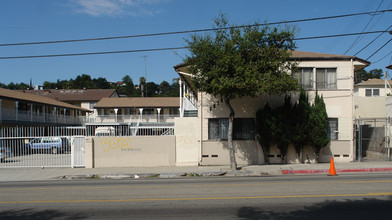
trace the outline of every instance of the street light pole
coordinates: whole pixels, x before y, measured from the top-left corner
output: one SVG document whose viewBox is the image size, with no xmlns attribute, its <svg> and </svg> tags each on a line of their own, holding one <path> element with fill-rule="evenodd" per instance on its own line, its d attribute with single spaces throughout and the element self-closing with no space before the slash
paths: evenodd
<svg viewBox="0 0 392 220">
<path fill-rule="evenodd" d="M 144 59 L 145 71 L 145 87 L 144 85 L 145 89 L 145 97 L 147 97 L 147 64 L 146 66 L 147 55 L 141 57 L 145 58 Z"/>
</svg>

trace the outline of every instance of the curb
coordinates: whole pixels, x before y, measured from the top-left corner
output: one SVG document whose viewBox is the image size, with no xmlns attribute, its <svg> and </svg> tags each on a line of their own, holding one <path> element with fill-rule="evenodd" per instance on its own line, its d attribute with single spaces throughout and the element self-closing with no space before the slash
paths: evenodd
<svg viewBox="0 0 392 220">
<path fill-rule="evenodd" d="M 343 173 L 354 173 L 365 172 L 363 173 L 370 172 L 392 172 L 392 168 L 363 168 L 359 169 L 336 169 L 336 172 Z M 329 173 L 329 169 L 323 169 L 303 170 L 299 170 L 286 169 L 281 171 L 281 172 L 283 175 L 294 174 L 320 174 Z"/>
</svg>

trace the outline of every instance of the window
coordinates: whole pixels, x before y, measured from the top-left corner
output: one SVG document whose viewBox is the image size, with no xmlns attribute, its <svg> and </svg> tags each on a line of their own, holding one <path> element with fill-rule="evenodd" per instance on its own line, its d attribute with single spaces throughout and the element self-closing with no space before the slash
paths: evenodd
<svg viewBox="0 0 392 220">
<path fill-rule="evenodd" d="M 378 89 L 366 89 L 365 92 L 365 96 L 369 96 L 367 97 L 374 96 L 379 96 L 380 94 L 380 90 Z"/>
<path fill-rule="evenodd" d="M 317 68 L 316 71 L 316 85 L 318 89 L 337 89 L 337 77 L 336 68 Z"/>
<path fill-rule="evenodd" d="M 227 135 L 228 131 L 228 126 L 229 122 L 228 119 L 209 119 L 208 124 L 208 131 L 209 135 L 208 139 L 211 140 L 226 140 L 228 139 Z"/>
<path fill-rule="evenodd" d="M 297 79 L 299 84 L 305 89 L 312 89 L 313 87 L 313 68 L 300 68 L 296 73 L 295 71 L 294 78 L 296 78 Z"/>
<path fill-rule="evenodd" d="M 254 138 L 253 132 L 254 128 L 254 119 L 252 118 L 236 118 L 234 119 L 233 128 L 233 140 L 253 140 Z M 209 140 L 226 140 L 228 139 L 227 132 L 228 134 L 228 129 L 229 121 L 226 117 L 222 119 L 209 119 L 208 124 L 208 125 Z"/>
<path fill-rule="evenodd" d="M 143 111 L 143 115 L 154 115 L 154 109 L 152 108 L 145 108 Z"/>
<path fill-rule="evenodd" d="M 177 108 L 170 108 L 169 110 L 169 114 L 172 115 L 179 115 L 179 109 Z"/>
<path fill-rule="evenodd" d="M 233 139 L 238 140 L 253 140 L 254 138 L 253 132 L 254 130 L 254 119 L 252 118 L 236 118 L 234 119 L 233 130 Z"/>
<path fill-rule="evenodd" d="M 328 118 L 328 136 L 330 140 L 338 140 L 338 118 Z"/>
</svg>

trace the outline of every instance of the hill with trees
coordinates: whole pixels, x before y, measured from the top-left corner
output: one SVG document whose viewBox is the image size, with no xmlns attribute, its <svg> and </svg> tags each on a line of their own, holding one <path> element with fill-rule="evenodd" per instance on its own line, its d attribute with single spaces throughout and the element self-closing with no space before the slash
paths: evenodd
<svg viewBox="0 0 392 220">
<path fill-rule="evenodd" d="M 91 78 L 91 76 L 86 74 L 81 74 L 83 75 L 78 75 L 75 79 L 63 80 L 58 79 L 57 82 L 53 82 L 45 81 L 43 84 L 43 89 L 116 89 L 120 95 L 131 97 L 138 97 L 142 96 L 151 97 L 179 97 L 179 92 L 178 79 L 174 78 L 171 83 L 163 81 L 159 84 L 152 82 L 146 82 L 146 81 L 141 78 L 137 84 L 134 83 L 132 79 L 129 75 L 123 76 L 122 81 L 116 82 L 110 82 L 105 78 L 101 77 L 97 78 Z M 7 85 L 3 83 L 0 83 L 0 88 L 15 90 L 19 90 L 34 89 L 32 83 L 28 84 L 24 83 L 14 83 L 12 82 Z M 144 91 L 142 93 L 141 87 Z"/>
</svg>

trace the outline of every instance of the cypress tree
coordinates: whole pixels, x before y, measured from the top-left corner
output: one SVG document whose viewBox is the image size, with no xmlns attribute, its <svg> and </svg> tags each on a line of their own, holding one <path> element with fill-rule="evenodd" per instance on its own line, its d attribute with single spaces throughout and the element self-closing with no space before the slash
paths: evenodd
<svg viewBox="0 0 392 220">
<path fill-rule="evenodd" d="M 301 88 L 300 93 L 299 99 L 298 103 L 293 107 L 294 114 L 293 112 L 293 117 L 295 117 L 293 120 L 295 125 L 293 127 L 292 144 L 293 144 L 300 162 L 302 162 L 302 150 L 305 146 L 310 144 L 309 135 L 309 128 L 310 130 L 309 122 L 309 118 L 311 110 L 311 107 L 309 103 L 309 99 L 308 95 L 303 88 Z"/>
<path fill-rule="evenodd" d="M 315 100 L 312 106 L 311 105 L 311 110 L 309 118 L 309 135 L 311 142 L 312 145 L 315 149 L 316 155 L 319 156 L 320 150 L 324 147 L 329 143 L 329 140 L 327 132 L 328 120 L 328 116 L 326 111 L 326 107 L 322 95 L 321 97 L 319 96 L 317 90 Z"/>
</svg>

